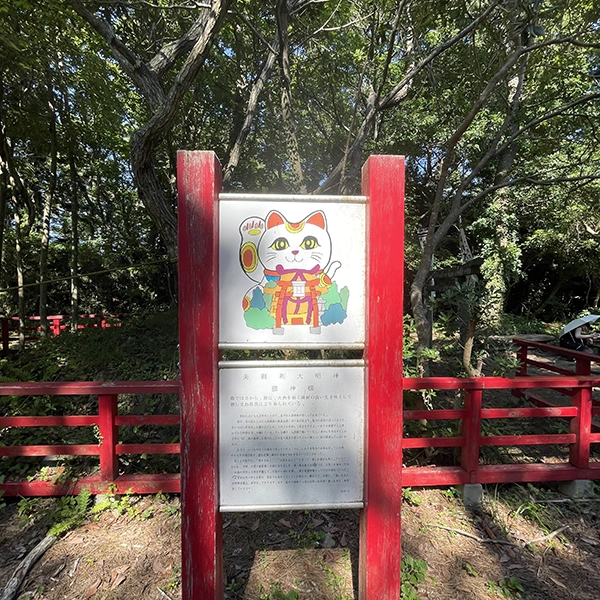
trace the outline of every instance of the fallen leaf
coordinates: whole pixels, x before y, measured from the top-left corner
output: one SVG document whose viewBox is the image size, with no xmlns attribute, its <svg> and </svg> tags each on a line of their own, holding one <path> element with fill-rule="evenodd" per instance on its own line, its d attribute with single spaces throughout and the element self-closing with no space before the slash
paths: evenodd
<svg viewBox="0 0 600 600">
<path fill-rule="evenodd" d="M 113 590 L 126 580 L 127 576 L 128 575 L 123 574 L 119 574 L 115 579 L 110 587 L 111 590 Z"/>
<path fill-rule="evenodd" d="M 566 585 L 565 585 L 561 582 L 550 576 L 547 577 L 552 581 L 552 582 L 561 587 L 564 589 L 568 589 Z"/>
<path fill-rule="evenodd" d="M 160 575 L 171 569 L 172 565 L 170 563 L 164 564 L 166 563 L 161 562 L 160 558 L 157 558 L 153 563 L 152 568 L 154 572 L 155 573 L 159 575 Z"/>
<path fill-rule="evenodd" d="M 255 531 L 259 528 L 260 524 L 260 518 L 259 518 L 252 524 L 251 529 L 251 531 Z"/>
<path fill-rule="evenodd" d="M 278 522 L 288 528 L 292 528 L 292 524 L 287 520 L 282 518 L 283 519 L 279 519 Z"/>
<path fill-rule="evenodd" d="M 87 591 L 84 596 L 86 600 L 91 597 L 96 593 L 102 582 L 103 581 L 99 578 L 94 581 L 94 582 L 90 588 L 89 587 Z"/>
</svg>

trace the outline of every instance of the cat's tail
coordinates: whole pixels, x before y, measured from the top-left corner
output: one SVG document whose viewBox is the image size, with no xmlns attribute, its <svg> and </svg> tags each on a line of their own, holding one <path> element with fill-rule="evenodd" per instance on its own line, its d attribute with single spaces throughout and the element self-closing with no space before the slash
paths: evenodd
<svg viewBox="0 0 600 600">
<path fill-rule="evenodd" d="M 333 261 L 333 262 L 329 264 L 325 270 L 325 273 L 332 281 L 336 272 L 341 266 L 341 262 L 337 261 Z"/>
<path fill-rule="evenodd" d="M 239 229 L 241 237 L 240 254 L 240 263 L 242 268 L 248 277 L 259 284 L 263 280 L 264 274 L 258 255 L 258 243 L 265 229 L 265 221 L 259 217 L 250 217 L 241 224 Z"/>
</svg>

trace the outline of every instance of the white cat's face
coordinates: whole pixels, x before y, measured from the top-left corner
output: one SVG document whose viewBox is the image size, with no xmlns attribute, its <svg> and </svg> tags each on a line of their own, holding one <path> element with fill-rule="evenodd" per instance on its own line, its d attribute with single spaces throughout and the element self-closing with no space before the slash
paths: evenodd
<svg viewBox="0 0 600 600">
<path fill-rule="evenodd" d="M 331 241 L 326 228 L 326 222 L 324 213 L 320 211 L 314 212 L 299 223 L 289 223 L 278 211 L 271 211 L 266 217 L 266 229 L 260 240 L 258 248 L 259 259 L 265 268 L 272 271 L 285 270 L 298 270 L 309 271 L 317 267 L 322 270 L 328 265 L 331 255 Z"/>
</svg>

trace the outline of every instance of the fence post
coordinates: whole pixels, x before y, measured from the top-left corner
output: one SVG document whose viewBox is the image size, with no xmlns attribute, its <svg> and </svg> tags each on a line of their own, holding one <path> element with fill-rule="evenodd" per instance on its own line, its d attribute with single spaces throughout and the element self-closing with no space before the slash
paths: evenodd
<svg viewBox="0 0 600 600">
<path fill-rule="evenodd" d="M 592 387 L 586 387 L 576 390 L 572 398 L 572 403 L 577 409 L 577 415 L 571 419 L 570 431 L 576 435 L 575 443 L 570 446 L 569 453 L 569 460 L 572 465 L 578 468 L 583 469 L 588 468 L 590 455 L 590 440 L 592 421 Z"/>
<path fill-rule="evenodd" d="M 52 332 L 53 336 L 57 336 L 59 335 L 61 331 L 60 322 L 60 317 L 55 317 L 53 320 Z"/>
<path fill-rule="evenodd" d="M 118 428 L 115 423 L 116 418 L 118 411 L 117 395 L 113 394 L 109 395 L 98 395 L 99 414 L 98 424 L 100 435 L 100 474 L 102 482 L 111 482 L 116 480 L 118 476 L 118 458 L 116 454 L 116 445 L 118 441 Z"/>
<path fill-rule="evenodd" d="M 218 486 L 218 428 L 217 379 L 218 357 L 218 306 L 217 295 L 218 273 L 218 197 L 221 187 L 221 167 L 214 152 L 178 151 L 179 330 L 181 381 L 180 405 L 181 409 L 181 487 L 182 511 L 182 600 L 218 600 L 223 598 L 222 521 L 219 509 Z"/>
<path fill-rule="evenodd" d="M 476 389 L 474 390 L 465 390 L 464 405 L 464 415 L 462 421 L 462 429 L 461 434 L 463 438 L 461 453 L 461 465 L 469 475 L 469 482 L 474 484 L 479 463 L 480 449 L 481 423 L 482 389 Z"/>
<path fill-rule="evenodd" d="M 364 600 L 399 600 L 401 592 L 401 553 L 402 445 L 403 418 L 402 407 L 402 362 L 404 254 L 404 158 L 400 156 L 371 156 L 364 165 L 362 176 L 363 194 L 367 196 L 367 243 L 368 247 L 367 290 L 367 330 L 365 351 L 366 373 L 365 505 L 361 515 L 359 570 L 359 599 Z"/>
</svg>

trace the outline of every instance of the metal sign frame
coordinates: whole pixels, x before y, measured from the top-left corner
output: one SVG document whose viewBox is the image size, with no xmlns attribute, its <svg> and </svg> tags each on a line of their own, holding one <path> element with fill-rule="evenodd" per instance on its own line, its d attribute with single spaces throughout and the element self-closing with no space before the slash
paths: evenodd
<svg viewBox="0 0 600 600">
<path fill-rule="evenodd" d="M 219 196 L 221 192 L 222 170 L 214 152 L 180 151 L 178 155 L 179 287 L 179 330 L 181 377 L 182 593 L 183 600 L 222 600 L 223 582 L 222 520 L 219 505 L 218 398 L 218 324 Z M 362 191 L 367 203 L 366 234 L 367 239 L 365 377 L 364 507 L 361 513 L 359 571 L 359 599 L 397 600 L 400 596 L 401 527 L 400 512 L 402 489 L 402 353 L 404 266 L 404 158 L 399 156 L 371 156 L 362 169 Z M 319 197 L 298 196 L 297 201 L 319 201 Z"/>
</svg>

